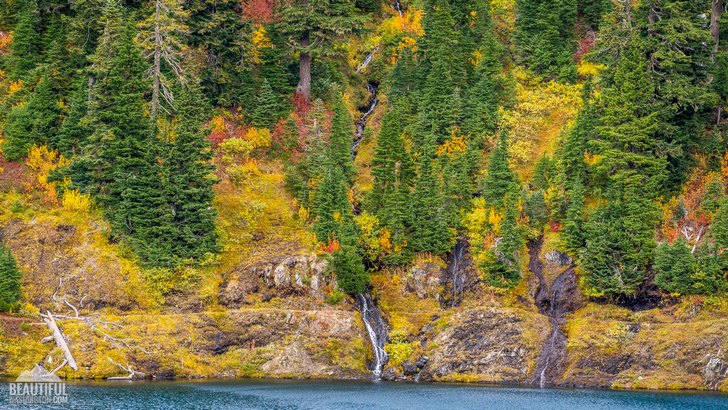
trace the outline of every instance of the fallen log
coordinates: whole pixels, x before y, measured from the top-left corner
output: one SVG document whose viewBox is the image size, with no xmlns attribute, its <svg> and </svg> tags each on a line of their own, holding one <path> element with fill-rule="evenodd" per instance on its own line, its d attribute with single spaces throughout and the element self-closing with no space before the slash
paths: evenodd
<svg viewBox="0 0 728 410">
<path fill-rule="evenodd" d="M 69 367 L 70 367 L 74 370 L 78 370 L 77 364 L 68 346 L 62 333 L 57 325 L 53 316 L 49 310 L 46 315 L 41 315 L 44 321 L 48 327 L 52 332 L 57 345 L 63 351 L 65 359 Z"/>
</svg>

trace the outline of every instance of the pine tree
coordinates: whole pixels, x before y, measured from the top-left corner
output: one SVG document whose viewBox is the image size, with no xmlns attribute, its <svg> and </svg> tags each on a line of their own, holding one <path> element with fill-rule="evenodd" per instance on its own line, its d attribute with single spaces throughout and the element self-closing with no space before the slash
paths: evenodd
<svg viewBox="0 0 728 410">
<path fill-rule="evenodd" d="M 448 229 L 446 214 L 437 171 L 435 167 L 435 136 L 426 137 L 426 142 L 421 155 L 418 159 L 418 174 L 412 196 L 411 209 L 411 243 L 413 251 L 430 252 L 442 255 L 450 249 L 451 235 Z"/>
<path fill-rule="evenodd" d="M 334 102 L 333 111 L 333 115 L 329 140 L 329 158 L 335 166 L 341 169 L 347 183 L 352 183 L 355 170 L 352 155 L 352 145 L 354 132 L 353 127 L 353 122 L 350 114 L 344 103 L 342 96 L 337 95 Z"/>
<path fill-rule="evenodd" d="M 283 110 L 283 108 L 279 98 L 273 91 L 267 79 L 264 79 L 261 84 L 255 99 L 255 107 L 251 115 L 251 122 L 253 126 L 261 128 L 270 128 L 276 124 Z"/>
<path fill-rule="evenodd" d="M 407 222 L 409 196 L 414 177 L 414 165 L 411 157 L 405 146 L 404 127 L 404 116 L 407 108 L 404 102 L 398 100 L 393 102 L 391 107 L 384 115 L 371 167 L 374 180 L 373 186 L 369 199 L 370 208 L 379 218 L 381 223 L 389 229 L 396 243 L 402 243 L 406 237 L 405 229 Z"/>
<path fill-rule="evenodd" d="M 25 156 L 32 146 L 47 144 L 54 140 L 60 117 L 60 111 L 50 87 L 50 83 L 47 76 L 43 76 L 36 87 L 27 105 L 14 107 L 8 116 L 7 124 L 5 132 L 6 138 L 3 148 L 4 155 L 9 160 L 17 160 Z"/>
<path fill-rule="evenodd" d="M 331 46 L 333 41 L 359 29 L 365 20 L 363 16 L 359 14 L 353 0 L 293 0 L 284 4 L 280 12 L 281 20 L 280 27 L 293 51 L 299 53 L 299 83 L 296 91 L 307 100 L 311 98 L 311 62 L 313 58 L 332 54 L 333 50 Z"/>
<path fill-rule="evenodd" d="M 16 261 L 10 250 L 6 248 L 0 243 L 0 312 L 8 312 L 13 310 L 16 306 L 21 297 L 21 284 L 22 274 L 19 269 Z"/>
<path fill-rule="evenodd" d="M 521 62 L 540 75 L 567 81 L 575 81 L 576 71 L 572 56 L 575 50 L 576 42 L 573 35 L 573 27 L 576 22 L 577 0 L 517 0 L 517 9 L 516 30 L 514 34 L 516 46 Z"/>
<path fill-rule="evenodd" d="M 483 186 L 482 191 L 487 203 L 495 206 L 499 209 L 503 209 L 504 203 L 504 199 L 508 193 L 512 195 L 518 191 L 519 182 L 517 177 L 510 167 L 508 161 L 508 138 L 506 132 L 502 130 L 498 144 L 491 154 L 488 162 L 487 175 L 483 181 Z"/>
<path fill-rule="evenodd" d="M 93 130 L 89 125 L 88 110 L 88 82 L 87 78 L 83 77 L 77 81 L 69 100 L 68 109 L 65 119 L 60 127 L 57 144 L 58 148 L 62 154 L 69 158 L 74 155 L 81 153 L 81 148 L 86 145 L 88 137 L 92 134 Z"/>
<path fill-rule="evenodd" d="M 598 124 L 598 118 L 595 107 L 591 100 L 592 96 L 592 84 L 588 80 L 585 85 L 582 97 L 583 105 L 579 112 L 575 123 L 568 133 L 561 152 L 561 165 L 567 181 L 574 181 L 578 179 L 582 181 L 586 180 L 588 168 L 584 160 L 585 153 L 587 152 L 587 142 L 593 138 L 595 129 Z"/>
<path fill-rule="evenodd" d="M 27 82 L 31 77 L 32 70 L 38 65 L 41 48 L 41 39 L 39 33 L 39 18 L 36 0 L 27 0 L 24 5 L 20 7 L 16 24 L 13 33 L 13 40 L 10 47 L 11 55 L 8 76 L 11 81 L 23 80 Z"/>
</svg>

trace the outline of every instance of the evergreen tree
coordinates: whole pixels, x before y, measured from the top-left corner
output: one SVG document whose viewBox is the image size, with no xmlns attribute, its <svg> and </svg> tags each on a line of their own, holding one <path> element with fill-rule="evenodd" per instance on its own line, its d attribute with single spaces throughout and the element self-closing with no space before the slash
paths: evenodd
<svg viewBox="0 0 728 410">
<path fill-rule="evenodd" d="M 327 243 L 334 240 L 338 241 L 341 245 L 352 245 L 356 243 L 356 227 L 353 220 L 352 206 L 348 199 L 348 185 L 345 177 L 340 167 L 330 161 L 314 197 L 314 207 L 315 215 L 313 230 L 320 242 Z"/>
<path fill-rule="evenodd" d="M 47 144 L 56 140 L 56 132 L 60 115 L 60 111 L 50 87 L 50 83 L 47 77 L 43 75 L 26 106 L 15 106 L 9 114 L 5 131 L 6 139 L 3 148 L 4 155 L 9 160 L 17 160 L 25 156 L 32 146 Z"/>
<path fill-rule="evenodd" d="M 279 98 L 273 91 L 267 79 L 264 79 L 256 96 L 255 103 L 255 107 L 251 115 L 251 122 L 253 126 L 261 128 L 270 128 L 276 124 L 283 110 L 282 105 L 279 100 Z"/>
<path fill-rule="evenodd" d="M 68 157 L 81 153 L 81 149 L 87 142 L 88 137 L 92 134 L 93 130 L 89 125 L 88 108 L 88 82 L 87 78 L 83 77 L 76 81 L 76 85 L 70 97 L 66 116 L 59 130 L 58 140 L 57 145 L 61 153 Z"/>
<path fill-rule="evenodd" d="M 255 89 L 251 66 L 247 63 L 247 59 L 242 58 L 250 47 L 250 29 L 251 23 L 249 19 L 242 19 L 239 13 L 240 0 L 200 0 L 186 3 L 186 8 L 190 15 L 188 22 L 190 34 L 188 47 L 204 51 L 206 55 L 206 64 L 200 73 L 203 87 L 214 104 L 223 106 L 240 105 L 245 110 L 254 98 Z"/>
<path fill-rule="evenodd" d="M 359 29 L 366 19 L 357 11 L 354 0 L 294 0 L 289 2 L 284 2 L 280 12 L 281 19 L 280 26 L 281 31 L 286 37 L 293 51 L 299 53 L 299 83 L 296 91 L 307 100 L 311 98 L 311 62 L 314 57 L 331 55 L 333 53 L 332 42 L 343 35 L 351 33 Z"/>
<path fill-rule="evenodd" d="M 181 62 L 182 54 L 187 47 L 182 40 L 190 31 L 185 22 L 189 15 L 188 11 L 183 9 L 181 0 L 152 0 L 153 11 L 140 25 L 141 46 L 151 61 L 151 66 L 147 73 L 152 83 L 152 92 L 150 104 L 150 115 L 153 126 L 161 109 L 167 112 L 174 108 L 174 96 L 172 92 L 172 81 L 168 73 L 172 74 L 178 79 L 182 77 L 183 73 Z"/>
<path fill-rule="evenodd" d="M 177 92 L 177 129 L 175 141 L 171 142 L 164 156 L 163 171 L 164 198 L 171 217 L 167 224 L 159 224 L 144 237 L 148 244 L 152 241 L 160 240 L 170 244 L 167 246 L 151 247 L 147 260 L 153 261 L 157 259 L 154 264 L 171 266 L 185 259 L 198 259 L 217 250 L 217 235 L 215 227 L 215 211 L 212 206 L 214 194 L 213 186 L 216 181 L 212 176 L 215 167 L 211 165 L 212 154 L 204 125 L 210 117 L 210 110 L 199 86 L 189 81 L 186 86 Z M 169 248 L 168 254 L 161 253 L 158 248 Z"/>
<path fill-rule="evenodd" d="M 335 166 L 341 169 L 346 181 L 350 184 L 353 180 L 355 169 L 352 154 L 352 147 L 354 131 L 352 118 L 345 104 L 341 95 L 337 95 L 334 102 L 330 137 L 329 140 L 329 158 Z"/>
<path fill-rule="evenodd" d="M 497 242 L 495 247 L 492 251 L 491 257 L 485 262 L 485 268 L 486 282 L 492 286 L 500 288 L 511 288 L 517 285 L 520 280 L 520 264 L 518 256 L 518 252 L 523 245 L 523 241 L 521 233 L 517 223 L 517 214 L 515 201 L 510 193 L 502 199 L 504 206 L 504 216 L 499 228 L 500 238 Z"/>
<path fill-rule="evenodd" d="M 6 248 L 0 243 L 0 312 L 8 312 L 13 310 L 16 306 L 21 297 L 21 284 L 22 274 L 18 267 L 15 259 L 10 250 Z"/>
<path fill-rule="evenodd" d="M 375 148 L 375 152 L 371 167 L 374 180 L 373 186 L 369 199 L 369 204 L 374 214 L 378 216 L 381 223 L 390 229 L 395 243 L 401 243 L 405 241 L 410 189 L 413 184 L 414 174 L 414 165 L 411 157 L 405 146 L 404 127 L 404 114 L 406 114 L 406 107 L 404 102 L 394 101 L 390 109 L 385 112 Z"/>
<path fill-rule="evenodd" d="M 585 244 L 580 261 L 585 272 L 584 279 L 588 294 L 592 296 L 603 296 L 616 297 L 633 295 L 643 283 L 647 269 L 651 262 L 655 246 L 654 231 L 660 215 L 658 207 L 650 200 L 645 198 L 638 188 L 630 187 L 619 190 L 619 194 L 612 195 L 610 201 L 598 209 L 585 225 Z"/>
<path fill-rule="evenodd" d="M 345 245 L 339 250 L 335 252 L 332 257 L 332 265 L 337 278 L 337 283 L 339 288 L 346 293 L 350 295 L 355 295 L 363 293 L 365 291 L 370 280 L 369 276 L 364 266 L 362 258 L 354 246 Z"/>
<path fill-rule="evenodd" d="M 450 249 L 451 235 L 448 228 L 441 188 L 438 179 L 438 174 L 435 168 L 435 136 L 428 136 L 422 153 L 418 160 L 418 174 L 411 202 L 411 219 L 410 223 L 412 228 L 411 241 L 412 249 L 416 251 L 429 252 L 442 255 Z"/>
<path fill-rule="evenodd" d="M 506 132 L 502 130 L 498 144 L 491 154 L 489 160 L 487 170 L 487 175 L 483 181 L 483 196 L 489 204 L 496 206 L 496 208 L 503 209 L 504 199 L 508 193 L 514 195 L 518 190 L 519 185 L 517 177 L 508 164 L 508 138 Z"/>
<path fill-rule="evenodd" d="M 584 214 L 585 196 L 585 191 L 583 183 L 577 178 L 572 184 L 569 190 L 569 204 L 566 213 L 566 218 L 563 231 L 563 237 L 566 250 L 573 257 L 578 257 L 585 244 L 585 234 L 584 230 L 585 218 Z"/>
<path fill-rule="evenodd" d="M 13 40 L 10 46 L 11 56 L 9 63 L 8 76 L 11 81 L 23 80 L 27 82 L 31 77 L 32 70 L 38 65 L 41 48 L 41 40 L 39 32 L 39 15 L 37 7 L 37 2 L 34 0 L 28 0 L 20 7 L 16 24 L 13 33 Z"/>
<path fill-rule="evenodd" d="M 516 30 L 514 34 L 516 49 L 522 63 L 526 65 L 540 75 L 568 81 L 575 81 L 576 71 L 572 56 L 575 51 L 576 42 L 573 35 L 573 27 L 576 22 L 577 0 L 517 0 L 517 9 Z"/>
</svg>

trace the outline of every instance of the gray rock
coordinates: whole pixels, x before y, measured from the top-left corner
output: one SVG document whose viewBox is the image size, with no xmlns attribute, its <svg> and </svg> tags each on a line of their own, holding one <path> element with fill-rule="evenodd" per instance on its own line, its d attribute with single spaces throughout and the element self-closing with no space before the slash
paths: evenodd
<svg viewBox="0 0 728 410">
<path fill-rule="evenodd" d="M 402 363 L 403 373 L 408 376 L 410 376 L 414 375 L 418 373 L 418 368 L 415 364 L 410 361 L 406 361 Z"/>
</svg>

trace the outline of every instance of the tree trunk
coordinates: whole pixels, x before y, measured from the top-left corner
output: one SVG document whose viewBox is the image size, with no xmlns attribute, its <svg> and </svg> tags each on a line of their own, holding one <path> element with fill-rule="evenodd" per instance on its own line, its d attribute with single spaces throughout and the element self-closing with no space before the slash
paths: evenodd
<svg viewBox="0 0 728 410">
<path fill-rule="evenodd" d="M 152 120 L 156 127 L 156 120 L 160 104 L 161 62 L 161 47 L 160 18 L 160 0 L 155 1 L 154 37 L 153 63 L 152 70 L 153 83 L 151 103 L 150 114 Z"/>
<path fill-rule="evenodd" d="M 710 31 L 713 38 L 713 48 L 711 56 L 711 60 L 715 62 L 715 57 L 719 49 L 720 37 L 720 19 L 723 11 L 724 5 L 724 0 L 713 0 L 712 5 L 710 27 Z"/>
<path fill-rule="evenodd" d="M 299 66 L 299 81 L 296 92 L 304 97 L 307 102 L 311 97 L 311 54 L 307 51 L 303 51 L 300 53 Z M 304 49 L 310 45 L 310 40 L 307 32 L 305 33 L 300 40 L 300 46 Z"/>
</svg>

